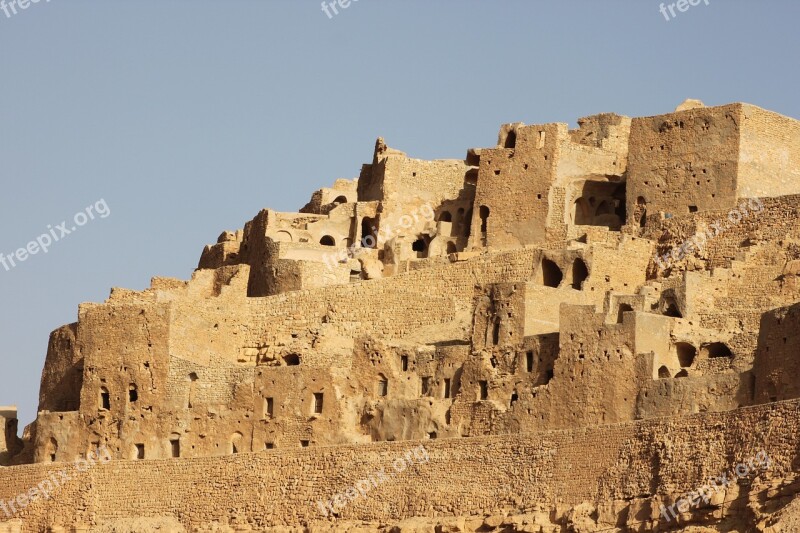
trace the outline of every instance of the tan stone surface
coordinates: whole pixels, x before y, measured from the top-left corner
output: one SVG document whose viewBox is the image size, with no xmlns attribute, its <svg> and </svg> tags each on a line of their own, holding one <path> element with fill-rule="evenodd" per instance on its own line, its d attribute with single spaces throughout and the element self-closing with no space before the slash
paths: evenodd
<svg viewBox="0 0 800 533">
<path fill-rule="evenodd" d="M 579 119 L 576 130 L 563 124 L 501 125 L 497 147 L 467 150 L 466 160 L 417 161 L 379 140 L 357 179 L 343 179 L 317 191 L 297 214 L 264 209 L 240 229 L 224 232 L 202 251 L 197 270 L 188 281 L 155 277 L 145 292 L 114 288 L 106 302 L 81 304 L 77 321 L 52 332 L 42 375 L 38 419 L 18 438 L 15 408 L 0 408 L 0 466 L 0 490 L 0 531 L 531 531 L 538 532 L 665 531 L 658 510 L 763 450 L 773 466 L 714 495 L 709 505 L 679 513 L 669 525 L 680 531 L 794 531 L 797 527 L 798 423 L 800 388 L 796 383 L 800 310 L 800 122 L 747 104 L 710 107 L 688 99 L 674 113 L 633 119 L 608 112 Z M 321 514 L 316 501 L 330 498 L 423 444 L 430 456 L 340 509 L 335 518 Z M 20 505 L 18 497 L 62 470 L 72 473 L 51 497 Z M 104 446 L 113 461 L 77 472 L 75 462 Z M 18 512 L 4 515 L 1 503 L 16 502 Z"/>
</svg>

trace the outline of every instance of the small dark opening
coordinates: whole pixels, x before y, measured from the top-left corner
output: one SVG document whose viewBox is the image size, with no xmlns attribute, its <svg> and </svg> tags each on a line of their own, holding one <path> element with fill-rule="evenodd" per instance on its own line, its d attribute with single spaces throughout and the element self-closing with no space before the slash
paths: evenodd
<svg viewBox="0 0 800 533">
<path fill-rule="evenodd" d="M 375 220 L 368 217 L 362 218 L 361 230 L 362 228 L 362 233 L 361 246 L 365 248 L 376 248 L 377 244 L 373 229 L 374 224 Z"/>
<path fill-rule="evenodd" d="M 666 308 L 664 314 L 666 316 L 678 318 L 683 318 L 679 310 L 675 301 L 670 299 L 666 301 Z"/>
<path fill-rule="evenodd" d="M 658 370 L 658 377 L 661 379 L 669 378 L 671 377 L 669 369 L 665 366 L 661 366 Z"/>
<path fill-rule="evenodd" d="M 486 381 L 479 381 L 480 391 L 480 399 L 485 401 L 488 397 L 488 382 Z"/>
<path fill-rule="evenodd" d="M 439 220 L 442 222 L 452 222 L 452 216 L 450 212 L 446 211 L 445 211 L 441 213 Z"/>
<path fill-rule="evenodd" d="M 110 395 L 107 389 L 103 388 L 100 393 L 101 399 L 101 405 L 102 409 L 106 410 L 110 410 Z"/>
<path fill-rule="evenodd" d="M 689 205 L 688 208 L 690 213 L 694 213 L 698 211 L 698 210 L 697 206 L 693 205 Z"/>
<path fill-rule="evenodd" d="M 407 355 L 403 355 L 402 357 L 401 355 L 401 365 L 402 371 L 407 371 L 408 369 L 408 365 L 409 359 Z"/>
<path fill-rule="evenodd" d="M 314 393 L 314 413 L 319 414 L 323 413 L 323 393 Z"/>
<path fill-rule="evenodd" d="M 282 358 L 287 366 L 296 366 L 300 365 L 300 356 L 297 354 L 290 354 Z"/>
<path fill-rule="evenodd" d="M 691 366 L 695 358 L 697 351 L 695 347 L 688 343 L 680 342 L 676 344 L 677 356 L 681 367 L 686 368 Z"/>
<path fill-rule="evenodd" d="M 381 380 L 378 384 L 378 395 L 382 397 L 384 397 L 388 395 L 388 381 L 386 380 Z"/>
<path fill-rule="evenodd" d="M 473 215 L 473 210 L 469 209 L 466 213 L 464 220 L 465 233 L 465 237 L 469 238 L 471 234 L 472 219 Z"/>
<path fill-rule="evenodd" d="M 135 385 L 131 385 L 129 389 L 129 401 L 130 403 L 134 403 L 138 401 L 138 391 Z"/>
<path fill-rule="evenodd" d="M 416 252 L 424 252 L 426 247 L 425 242 L 423 239 L 418 239 L 412 243 L 412 250 Z"/>
<path fill-rule="evenodd" d="M 451 379 L 445 377 L 444 382 L 444 398 L 450 398 L 451 396 Z"/>
<path fill-rule="evenodd" d="M 731 351 L 728 346 L 723 343 L 717 342 L 709 344 L 704 347 L 707 354 L 709 358 L 732 357 L 733 355 Z"/>
<path fill-rule="evenodd" d="M 583 260 L 576 258 L 573 263 L 572 276 L 572 288 L 577 290 L 581 290 L 583 282 L 587 279 L 589 274 L 588 269 L 585 264 Z"/>
<path fill-rule="evenodd" d="M 631 305 L 623 303 L 624 304 L 620 304 L 618 310 L 617 323 L 622 323 L 623 321 L 623 317 L 625 312 L 629 312 L 633 311 Z"/>
<path fill-rule="evenodd" d="M 543 278 L 543 284 L 546 286 L 556 288 L 560 285 L 563 279 L 563 274 L 555 262 L 544 258 L 541 265 Z"/>
<path fill-rule="evenodd" d="M 272 418 L 274 413 L 274 402 L 273 398 L 266 398 L 265 409 L 265 417 L 268 418 Z"/>
<path fill-rule="evenodd" d="M 545 376 L 546 378 L 545 384 L 549 383 L 552 379 L 554 376 L 554 372 L 552 369 L 548 369 Z"/>
<path fill-rule="evenodd" d="M 492 342 L 495 346 L 499 344 L 500 336 L 500 323 L 499 319 L 496 319 L 493 325 L 492 336 Z"/>
<path fill-rule="evenodd" d="M 421 377 L 421 392 L 422 396 L 429 396 L 430 394 L 430 377 Z"/>
<path fill-rule="evenodd" d="M 504 148 L 515 148 L 517 136 L 515 131 L 511 130 L 513 131 L 509 131 L 506 137 L 504 145 Z"/>
<path fill-rule="evenodd" d="M 644 197 L 638 196 L 636 203 L 636 213 L 638 216 L 638 222 L 640 227 L 645 227 L 646 223 L 647 211 L 647 203 Z"/>
<path fill-rule="evenodd" d="M 334 205 L 338 205 L 342 204 L 347 203 L 347 198 L 344 196 L 338 196 L 338 197 L 334 199 L 333 203 Z"/>
<path fill-rule="evenodd" d="M 324 246 L 335 246 L 335 240 L 332 236 L 326 235 L 327 236 L 323 236 L 320 240 L 320 244 Z"/>
<path fill-rule="evenodd" d="M 274 443 L 268 442 L 269 443 L 265 443 L 265 449 L 270 450 L 270 449 L 274 449 Z"/>
<path fill-rule="evenodd" d="M 135 445 L 136 449 L 136 458 L 142 461 L 145 457 L 145 445 L 140 443 Z"/>
<path fill-rule="evenodd" d="M 171 454 L 173 458 L 179 458 L 180 456 L 180 443 L 179 439 L 173 439 L 170 441 L 171 447 Z"/>
<path fill-rule="evenodd" d="M 434 430 L 434 432 L 429 432 L 428 435 L 429 439 L 435 439 L 437 438 L 437 434 Z"/>
<path fill-rule="evenodd" d="M 308 440 L 301 440 L 300 443 L 301 443 L 301 447 L 308 447 L 310 443 L 310 441 Z"/>
<path fill-rule="evenodd" d="M 533 371 L 534 363 L 534 355 L 532 351 L 528 351 L 526 354 L 526 364 L 527 372 L 531 372 Z"/>
<path fill-rule="evenodd" d="M 514 393 L 512 393 L 510 401 L 510 406 L 512 406 L 513 408 L 514 404 L 518 401 L 518 395 L 515 391 Z"/>
<path fill-rule="evenodd" d="M 681 369 L 675 376 L 675 378 L 683 378 L 688 377 L 688 371 L 685 369 Z"/>
<path fill-rule="evenodd" d="M 481 233 L 486 233 L 488 230 L 488 219 L 490 215 L 490 211 L 489 207 L 485 206 L 480 206 L 479 213 L 481 221 L 481 227 L 480 229 Z"/>
</svg>

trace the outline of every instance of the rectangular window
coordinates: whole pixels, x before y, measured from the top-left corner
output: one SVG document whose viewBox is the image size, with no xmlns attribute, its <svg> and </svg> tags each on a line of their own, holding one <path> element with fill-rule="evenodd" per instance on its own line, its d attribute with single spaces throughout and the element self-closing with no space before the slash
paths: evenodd
<svg viewBox="0 0 800 533">
<path fill-rule="evenodd" d="M 171 441 L 170 439 L 171 449 L 171 453 L 173 458 L 179 458 L 180 456 L 180 440 L 178 439 L 172 439 Z"/>
<path fill-rule="evenodd" d="M 401 365 L 402 371 L 407 371 L 408 369 L 408 364 L 409 360 L 407 355 L 403 355 L 402 357 L 401 355 Z"/>
<path fill-rule="evenodd" d="M 422 377 L 421 380 L 421 395 L 424 396 L 428 396 L 430 392 L 430 377 Z"/>
<path fill-rule="evenodd" d="M 310 441 L 308 440 L 301 440 L 301 447 L 308 447 L 310 443 Z"/>
<path fill-rule="evenodd" d="M 451 379 L 445 378 L 444 381 L 444 398 L 450 398 L 451 396 Z"/>
<path fill-rule="evenodd" d="M 526 355 L 526 363 L 527 372 L 531 372 L 533 371 L 534 363 L 534 355 L 532 351 L 528 351 Z"/>
<path fill-rule="evenodd" d="M 135 444 L 136 448 L 136 453 L 137 459 L 142 460 L 145 458 L 145 448 L 144 444 Z"/>
<path fill-rule="evenodd" d="M 378 384 L 378 395 L 382 397 L 383 397 L 387 396 L 388 392 L 388 381 L 384 380 L 380 380 Z"/>
<path fill-rule="evenodd" d="M 274 449 L 274 443 L 268 442 L 266 443 L 265 444 L 265 449 L 269 450 Z"/>
<path fill-rule="evenodd" d="M 480 388 L 480 400 L 487 400 L 488 398 L 488 382 L 486 381 L 481 381 L 479 382 Z"/>
<path fill-rule="evenodd" d="M 110 396 L 109 392 L 105 389 L 101 389 L 101 403 L 102 409 L 106 410 L 110 410 Z"/>
<path fill-rule="evenodd" d="M 314 413 L 319 414 L 323 413 L 323 393 L 314 393 Z"/>
<path fill-rule="evenodd" d="M 264 418 L 267 419 L 272 418 L 274 413 L 274 402 L 273 398 L 266 398 L 264 406 Z"/>
</svg>

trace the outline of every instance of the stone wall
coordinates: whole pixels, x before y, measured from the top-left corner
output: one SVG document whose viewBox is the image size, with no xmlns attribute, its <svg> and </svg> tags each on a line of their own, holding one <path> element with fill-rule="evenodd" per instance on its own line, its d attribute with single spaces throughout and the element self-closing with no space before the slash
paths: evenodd
<svg viewBox="0 0 800 533">
<path fill-rule="evenodd" d="M 693 212 L 732 207 L 736 200 L 741 118 L 741 104 L 734 104 L 711 108 L 699 108 L 651 117 L 634 118 L 631 126 L 627 189 L 627 205 L 628 223 L 638 225 L 637 201 L 640 197 L 645 203 L 648 214 L 662 212 L 678 215 Z"/>
<path fill-rule="evenodd" d="M 0 470 L 0 498 L 5 504 L 62 469 L 70 479 L 47 500 L 38 499 L 20 511 L 24 531 L 36 532 L 54 525 L 89 524 L 140 516 L 176 518 L 190 529 L 216 522 L 241 526 L 244 531 L 278 525 L 297 525 L 327 520 L 316 502 L 328 499 L 385 468 L 388 480 L 337 512 L 342 520 L 388 521 L 417 516 L 467 516 L 502 512 L 522 513 L 543 506 L 556 510 L 590 501 L 601 509 L 601 518 L 612 523 L 659 520 L 659 503 L 670 503 L 763 450 L 769 457 L 772 466 L 760 476 L 762 480 L 780 479 L 795 470 L 800 442 L 800 402 L 792 401 L 722 413 L 698 415 L 677 420 L 659 420 L 546 433 L 493 437 L 353 445 L 239 455 L 223 458 L 182 459 L 169 461 L 117 461 L 91 466 L 82 473 L 69 463 L 12 467 Z M 423 443 L 430 460 L 416 462 L 401 471 L 399 460 Z M 730 487 L 724 497 L 730 502 L 750 490 L 750 482 Z"/>
</svg>

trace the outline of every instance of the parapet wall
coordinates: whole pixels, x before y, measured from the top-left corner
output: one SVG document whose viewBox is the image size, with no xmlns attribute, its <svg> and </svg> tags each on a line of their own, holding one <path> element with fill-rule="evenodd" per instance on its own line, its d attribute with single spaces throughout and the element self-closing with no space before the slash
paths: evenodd
<svg viewBox="0 0 800 533">
<path fill-rule="evenodd" d="M 48 500 L 35 501 L 19 512 L 26 532 L 42 531 L 53 525 L 87 524 L 139 516 L 144 509 L 150 517 L 174 517 L 192 530 L 214 522 L 258 528 L 277 525 L 300 525 L 324 519 L 316 501 L 328 499 L 385 468 L 388 480 L 338 511 L 342 520 L 386 521 L 419 516 L 466 516 L 497 512 L 526 512 L 541 506 L 562 508 L 592 501 L 608 521 L 635 508 L 628 520 L 658 520 L 660 502 L 670 503 L 763 451 L 772 463 L 761 479 L 780 479 L 792 471 L 800 444 L 800 401 L 790 401 L 727 412 L 554 432 L 510 436 L 378 443 L 237 455 L 223 458 L 180 459 L 165 461 L 119 461 L 94 465 L 81 474 L 69 463 L 12 467 L 0 471 L 0 500 L 7 502 L 64 468 L 72 478 Z M 395 472 L 394 462 L 423 443 L 430 461 L 416 463 L 401 472 Z M 729 487 L 725 500 L 739 499 L 751 484 Z"/>
</svg>

